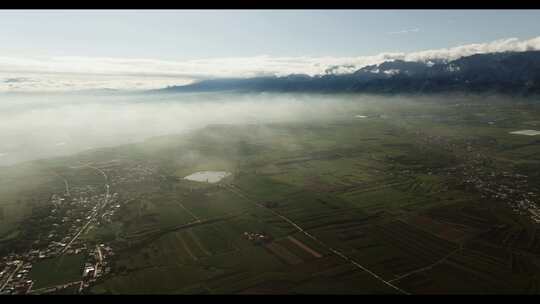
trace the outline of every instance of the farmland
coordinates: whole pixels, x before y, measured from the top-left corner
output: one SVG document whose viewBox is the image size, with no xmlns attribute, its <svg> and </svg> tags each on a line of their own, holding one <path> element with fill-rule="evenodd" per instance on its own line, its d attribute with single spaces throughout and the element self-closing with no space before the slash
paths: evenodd
<svg viewBox="0 0 540 304">
<path fill-rule="evenodd" d="M 304 293 L 351 294 L 377 293 L 390 294 L 455 293 L 540 293 L 538 277 L 540 245 L 539 226 L 516 201 L 534 200 L 540 178 L 540 147 L 536 137 L 508 134 L 514 130 L 529 129 L 540 117 L 540 107 L 533 104 L 487 104 L 479 102 L 447 104 L 424 100 L 412 104 L 372 104 L 363 109 L 367 117 L 359 119 L 352 115 L 341 115 L 317 121 L 248 125 L 227 125 L 211 126 L 183 135 L 164 136 L 139 143 L 103 149 L 35 163 L 27 188 L 21 188 L 22 198 L 5 185 L 0 206 L 1 245 L 16 247 L 19 234 L 24 234 L 24 224 L 41 201 L 64 191 L 64 178 L 73 187 L 102 187 L 103 179 L 99 172 L 79 164 L 90 164 L 105 173 L 112 192 L 118 193 L 118 207 L 110 221 L 83 232 L 81 237 L 85 242 L 104 243 L 116 252 L 110 259 L 110 272 L 91 284 L 83 293 L 143 294 Z M 34 263 L 34 286 L 42 287 L 78 280 L 70 271 L 81 272 L 74 261 L 56 262 L 52 259 Z M 233 173 L 216 184 L 183 180 L 187 175 L 202 170 L 225 171 Z M 60 277 L 43 275 L 50 265 L 69 269 Z M 10 208 L 15 196 L 25 202 Z M 4 174 L 15 182 L 26 177 Z M 23 172 L 20 165 L 8 168 L 14 172 Z"/>
</svg>

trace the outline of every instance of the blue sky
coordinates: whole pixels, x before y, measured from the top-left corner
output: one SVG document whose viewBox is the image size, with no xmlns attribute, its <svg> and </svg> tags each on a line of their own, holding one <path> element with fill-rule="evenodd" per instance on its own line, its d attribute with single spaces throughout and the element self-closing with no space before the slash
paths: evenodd
<svg viewBox="0 0 540 304">
<path fill-rule="evenodd" d="M 540 10 L 272 10 L 184 10 L 146 11 L 126 10 L 54 10 L 32 11 L 2 10 L 0 15 L 0 92 L 11 91 L 69 90 L 110 88 L 123 89 L 147 89 L 187 83 L 201 79 L 220 77 L 251 77 L 261 75 L 284 75 L 299 73 L 311 75 L 323 73 L 329 67 L 340 66 L 339 72 L 351 72 L 366 65 L 396 59 L 415 61 L 428 61 L 432 59 L 451 60 L 478 53 L 531 50 L 540 50 Z"/>
<path fill-rule="evenodd" d="M 85 56 L 139 58 L 154 58 L 172 60 L 182 60 L 206 58 L 256 56 L 265 54 L 271 56 L 355 56 L 372 55 L 383 52 L 408 52 L 426 49 L 443 48 L 464 44 L 484 42 L 511 37 L 526 39 L 538 36 L 540 32 L 540 11 L 501 10 L 472 10 L 468 11 L 452 10 L 381 10 L 280 10 L 270 11 L 248 10 L 234 11 L 230 10 L 144 11 L 69 11 L 8 11 L 0 11 L 0 36 L 3 44 L 0 54 L 7 55 L 15 54 L 57 56 Z"/>
</svg>

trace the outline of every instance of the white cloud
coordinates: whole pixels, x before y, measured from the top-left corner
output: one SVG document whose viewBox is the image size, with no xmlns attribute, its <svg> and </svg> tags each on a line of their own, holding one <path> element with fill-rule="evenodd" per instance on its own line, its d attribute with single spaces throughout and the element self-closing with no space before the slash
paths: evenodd
<svg viewBox="0 0 540 304">
<path fill-rule="evenodd" d="M 444 49 L 430 50 L 423 51 L 407 54 L 404 58 L 405 60 L 416 61 L 426 61 L 430 59 L 437 59 L 454 60 L 464 56 L 469 56 L 475 54 L 490 53 L 512 51 L 523 51 L 540 50 L 540 36 L 538 37 L 526 40 L 520 40 L 517 38 L 511 38 L 498 40 L 487 43 L 481 43 L 471 44 Z"/>
<path fill-rule="evenodd" d="M 516 38 L 503 39 L 485 43 L 470 44 L 449 48 L 406 53 L 402 52 L 388 52 L 370 56 L 347 57 L 273 57 L 266 55 L 250 57 L 203 59 L 182 61 L 171 61 L 152 59 L 141 59 L 78 57 L 58 57 L 44 58 L 0 57 L 0 91 L 58 91 L 108 88 L 113 89 L 148 89 L 188 83 L 195 80 L 219 77 L 251 77 L 265 75 L 307 74 L 311 75 L 322 74 L 329 70 L 335 73 L 345 73 L 352 72 L 367 65 L 377 64 L 390 60 L 427 61 L 436 59 L 451 60 L 475 54 L 510 51 L 540 50 L 540 36 L 526 40 L 520 40 Z M 407 30 L 414 31 L 419 29 Z"/>
<path fill-rule="evenodd" d="M 388 32 L 388 34 L 394 35 L 398 34 L 402 34 L 415 33 L 419 32 L 421 30 L 418 28 L 411 28 L 413 29 L 408 29 L 397 31 L 392 32 Z"/>
</svg>

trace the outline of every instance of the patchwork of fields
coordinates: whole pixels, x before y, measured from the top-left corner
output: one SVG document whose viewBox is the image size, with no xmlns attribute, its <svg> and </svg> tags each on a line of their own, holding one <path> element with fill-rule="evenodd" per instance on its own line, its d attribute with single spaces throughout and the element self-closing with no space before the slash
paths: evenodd
<svg viewBox="0 0 540 304">
<path fill-rule="evenodd" d="M 536 193 L 540 174 L 540 142 L 535 137 L 508 134 L 540 119 L 540 109 L 532 105 L 418 105 L 391 105 L 370 110 L 386 116 L 372 115 L 366 118 L 340 117 L 322 122 L 209 127 L 184 136 L 172 136 L 70 157 L 49 165 L 70 182 L 82 184 L 95 184 L 97 179 L 60 164 L 83 160 L 98 165 L 115 159 L 115 165 L 100 166 L 108 176 L 118 177 L 119 182 L 110 187 L 120 194 L 123 203 L 110 224 L 83 236 L 100 243 L 105 236 L 115 251 L 110 272 L 84 292 L 90 293 L 137 294 L 304 293 L 352 294 L 373 293 L 539 293 L 540 287 L 538 276 L 540 245 L 539 226 L 524 214 L 513 212 L 504 199 L 493 199 L 465 182 L 477 173 L 481 186 L 493 174 L 520 174 L 528 177 L 528 193 Z M 18 230 L 8 226 L 6 219 L 24 218 L 25 206 L 14 210 L 5 203 L 0 206 L 1 239 L 16 238 Z M 233 173 L 218 183 L 212 184 L 183 180 L 184 176 L 202 170 L 225 171 Z M 122 178 L 138 164 L 154 168 L 148 179 Z M 61 190 L 63 181 L 51 178 L 50 183 Z M 495 125 L 484 122 L 484 117 L 497 117 Z M 41 286 L 58 279 L 52 277 L 40 281 Z M 261 235 L 261 241 L 251 239 L 246 235 Z M 39 273 L 48 265 L 34 268 Z M 44 196 L 46 191 L 33 190 Z"/>
</svg>

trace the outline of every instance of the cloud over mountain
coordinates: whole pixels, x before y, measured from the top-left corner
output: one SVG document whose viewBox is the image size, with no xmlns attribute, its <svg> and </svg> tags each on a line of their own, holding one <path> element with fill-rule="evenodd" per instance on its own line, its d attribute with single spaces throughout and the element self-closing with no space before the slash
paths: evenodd
<svg viewBox="0 0 540 304">
<path fill-rule="evenodd" d="M 274 57 L 266 55 L 250 57 L 198 59 L 194 60 L 174 61 L 147 59 L 89 57 L 52 57 L 42 58 L 0 57 L 0 91 L 57 91 L 112 88 L 110 89 L 148 89 L 188 83 L 195 80 L 228 77 L 252 77 L 273 75 L 280 76 L 292 74 L 302 74 L 313 75 L 329 73 L 339 74 L 352 72 L 366 66 L 393 60 L 418 61 L 426 62 L 436 60 L 446 61 L 476 54 L 515 51 L 540 50 L 540 37 L 524 40 L 513 38 L 503 39 L 485 43 L 470 44 L 443 49 L 427 50 L 409 53 L 399 52 L 390 52 L 369 56 L 347 57 Z"/>
</svg>

